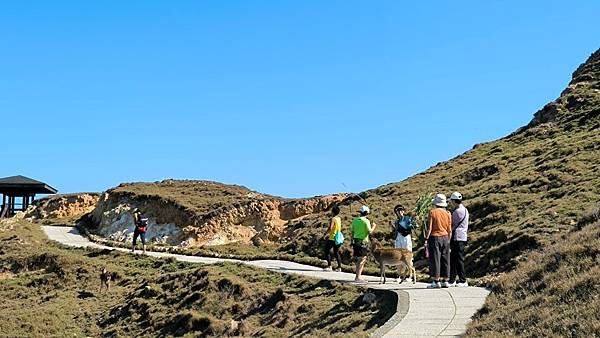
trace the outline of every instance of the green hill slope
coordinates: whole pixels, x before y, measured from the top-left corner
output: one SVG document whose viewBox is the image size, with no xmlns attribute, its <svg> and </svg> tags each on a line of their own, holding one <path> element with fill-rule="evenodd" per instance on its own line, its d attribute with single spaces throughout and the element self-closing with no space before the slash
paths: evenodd
<svg viewBox="0 0 600 338">
<path fill-rule="evenodd" d="M 600 333 L 600 300 L 598 296 L 600 292 L 600 223 L 600 211 L 592 212 L 580 222 L 576 230 L 562 237 L 556 243 L 528 256 L 528 260 L 520 264 L 516 270 L 502 276 L 495 284 L 494 292 L 487 300 L 485 305 L 468 329 L 467 336 L 473 337 L 508 336 L 537 337 L 597 337 Z"/>
<path fill-rule="evenodd" d="M 600 190 L 600 90 L 600 49 L 575 71 L 568 87 L 558 98 L 536 113 L 531 123 L 503 139 L 479 145 L 454 159 L 439 164 L 422 173 L 401 182 L 383 186 L 360 194 L 374 211 L 373 218 L 383 226 L 377 236 L 392 243 L 390 223 L 393 219 L 393 206 L 398 203 L 413 207 L 418 196 L 430 192 L 450 193 L 455 190 L 462 192 L 472 216 L 470 240 L 467 250 L 466 263 L 472 276 L 481 276 L 512 269 L 524 251 L 548 244 L 555 233 L 571 229 L 582 211 L 592 203 L 597 201 Z M 310 226 L 300 228 L 283 250 L 292 252 L 307 251 L 318 255 L 315 243 L 310 243 L 311 236 L 318 236 L 328 218 L 325 214 L 313 216 L 308 222 Z M 352 200 L 361 203 L 356 197 L 345 202 L 345 225 L 350 221 L 349 204 Z"/>
</svg>

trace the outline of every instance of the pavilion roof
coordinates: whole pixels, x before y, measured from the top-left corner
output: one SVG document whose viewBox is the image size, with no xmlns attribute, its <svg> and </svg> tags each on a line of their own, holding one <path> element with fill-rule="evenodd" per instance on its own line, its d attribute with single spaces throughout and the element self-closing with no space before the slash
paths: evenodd
<svg viewBox="0 0 600 338">
<path fill-rule="evenodd" d="M 24 176 L 19 175 L 15 176 L 0 178 L 0 193 L 5 194 L 17 194 L 21 193 L 26 194 L 53 194 L 58 193 L 56 189 L 43 182 L 38 181 Z"/>
</svg>

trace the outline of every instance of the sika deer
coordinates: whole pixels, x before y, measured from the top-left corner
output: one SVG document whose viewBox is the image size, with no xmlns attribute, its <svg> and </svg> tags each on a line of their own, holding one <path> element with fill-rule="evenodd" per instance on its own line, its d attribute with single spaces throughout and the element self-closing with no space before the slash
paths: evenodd
<svg viewBox="0 0 600 338">
<path fill-rule="evenodd" d="M 411 251 L 405 249 L 395 248 L 383 248 L 378 242 L 371 238 L 371 250 L 374 257 L 380 268 L 380 282 L 386 283 L 385 270 L 385 265 L 396 266 L 399 274 L 402 270 L 403 265 L 407 267 L 409 271 L 409 278 L 412 274 L 413 284 L 416 283 L 416 272 L 414 266 L 413 268 L 412 259 L 413 255 Z M 406 278 L 406 276 L 401 278 L 400 283 L 402 283 Z"/>
</svg>

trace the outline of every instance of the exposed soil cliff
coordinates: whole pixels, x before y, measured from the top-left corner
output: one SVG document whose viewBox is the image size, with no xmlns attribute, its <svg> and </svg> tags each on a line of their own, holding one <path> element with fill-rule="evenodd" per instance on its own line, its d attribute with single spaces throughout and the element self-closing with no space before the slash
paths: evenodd
<svg viewBox="0 0 600 338">
<path fill-rule="evenodd" d="M 100 197 L 100 194 L 94 193 L 77 193 L 79 194 L 55 195 L 35 201 L 33 205 L 29 207 L 24 216 L 25 218 L 48 219 L 69 218 L 78 217 L 90 212 L 94 209 Z"/>
<path fill-rule="evenodd" d="M 335 195 L 293 200 L 260 194 L 241 187 L 203 181 L 183 181 L 167 180 L 162 182 L 148 183 L 124 184 L 103 194 L 89 218 L 89 227 L 93 232 L 113 240 L 122 241 L 131 240 L 134 230 L 131 210 L 135 207 L 140 208 L 149 221 L 147 240 L 174 245 L 193 246 L 216 245 L 238 242 L 255 244 L 276 241 L 286 234 L 288 224 L 292 221 L 296 221 L 310 214 L 321 212 L 328 209 L 334 204 L 343 200 L 346 195 Z"/>
</svg>

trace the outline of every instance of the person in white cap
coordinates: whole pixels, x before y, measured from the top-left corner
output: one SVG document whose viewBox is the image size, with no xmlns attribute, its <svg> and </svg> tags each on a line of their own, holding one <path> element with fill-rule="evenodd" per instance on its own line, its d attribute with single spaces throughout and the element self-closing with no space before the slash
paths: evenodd
<svg viewBox="0 0 600 338">
<path fill-rule="evenodd" d="M 351 226 L 353 253 L 356 261 L 356 271 L 355 282 L 360 283 L 367 283 L 367 281 L 360 278 L 367 258 L 368 252 L 369 235 L 375 230 L 377 226 L 374 222 L 372 226 L 370 221 L 367 217 L 370 212 L 369 206 L 364 205 L 359 209 L 360 216 L 354 219 Z"/>
<path fill-rule="evenodd" d="M 429 253 L 429 270 L 432 281 L 429 287 L 432 288 L 448 287 L 447 279 L 450 272 L 450 248 L 449 246 L 452 233 L 451 228 L 451 215 L 445 208 L 448 206 L 445 194 L 437 194 L 433 201 L 434 207 L 430 212 L 428 220 L 428 226 L 425 244 Z"/>
<path fill-rule="evenodd" d="M 469 213 L 466 207 L 462 203 L 463 196 L 458 192 L 454 192 L 450 198 L 453 209 L 452 214 L 452 239 L 450 243 L 451 254 L 450 255 L 451 266 L 450 275 L 450 285 L 460 287 L 467 287 L 468 285 L 465 274 L 464 261 L 464 249 L 466 245 L 469 220 Z"/>
</svg>

